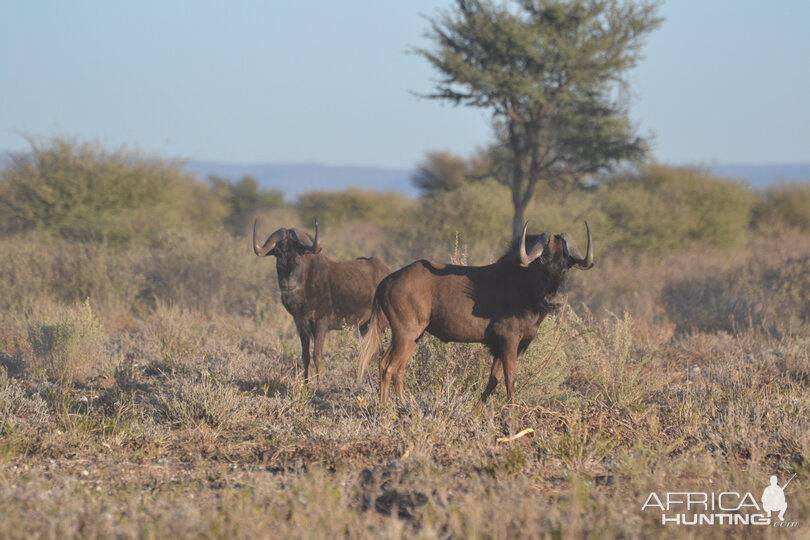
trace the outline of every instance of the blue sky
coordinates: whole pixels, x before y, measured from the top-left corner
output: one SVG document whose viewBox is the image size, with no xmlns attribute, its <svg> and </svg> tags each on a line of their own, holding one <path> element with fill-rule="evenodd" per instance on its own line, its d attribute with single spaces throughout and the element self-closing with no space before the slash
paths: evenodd
<svg viewBox="0 0 810 540">
<path fill-rule="evenodd" d="M 414 92 L 428 92 L 435 74 L 425 60 L 407 52 L 410 47 L 425 45 L 426 18 L 452 5 L 450 0 L 307 1 L 101 1 L 9 0 L 0 9 L 0 150 L 26 150 L 25 137 L 64 135 L 97 140 L 114 149 L 122 145 L 163 156 L 237 163 L 313 163 L 412 168 L 431 150 L 449 150 L 465 155 L 490 140 L 489 117 L 484 111 L 458 108 L 415 97 Z M 776 1 L 668 0 L 659 11 L 668 20 L 648 38 L 644 59 L 630 75 L 633 98 L 631 115 L 643 135 L 654 134 L 653 156 L 666 163 L 729 163 L 810 162 L 810 1 Z"/>
</svg>

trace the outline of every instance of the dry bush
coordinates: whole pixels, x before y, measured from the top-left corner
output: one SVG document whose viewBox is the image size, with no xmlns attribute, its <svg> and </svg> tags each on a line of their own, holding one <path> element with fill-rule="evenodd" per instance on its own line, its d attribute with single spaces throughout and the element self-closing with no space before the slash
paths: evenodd
<svg viewBox="0 0 810 540">
<path fill-rule="evenodd" d="M 39 233 L 28 233 L 0 239 L 0 249 L 5 254 L 0 260 L 0 310 L 17 314 L 27 312 L 43 301 L 71 304 L 88 298 L 111 309 L 128 310 L 137 304 L 136 297 L 143 285 L 143 276 L 139 271 L 140 263 L 147 253 L 139 247 L 122 250 L 100 243 L 85 243 L 59 239 Z"/>
<path fill-rule="evenodd" d="M 573 377 L 581 379 L 575 383 L 586 396 L 600 401 L 609 407 L 615 407 L 621 410 L 640 410 L 648 383 L 643 377 L 642 368 L 649 360 L 646 356 L 644 348 L 639 346 L 633 335 L 633 319 L 627 312 L 621 318 L 616 315 L 597 321 L 590 317 L 581 319 L 571 312 L 571 324 L 578 329 L 577 339 L 571 343 L 570 350 L 578 366 Z"/>
<path fill-rule="evenodd" d="M 450 384 L 466 391 L 486 383 L 491 363 L 491 354 L 482 344 L 444 343 L 431 335 L 425 334 L 416 347 L 406 369 L 405 387 L 409 391 L 420 393 L 430 390 L 436 391 Z"/>
<path fill-rule="evenodd" d="M 151 251 L 149 258 L 143 262 L 142 270 L 145 276 L 145 282 L 139 296 L 153 307 L 155 299 L 165 303 L 208 312 L 228 312 L 249 315 L 257 315 L 273 297 L 263 292 L 270 285 L 274 290 L 278 288 L 270 273 L 275 265 L 270 265 L 253 255 L 251 245 L 247 238 L 238 239 L 226 234 L 212 237 L 189 232 L 165 234 Z"/>
<path fill-rule="evenodd" d="M 81 306 L 63 311 L 58 320 L 53 324 L 33 323 L 29 329 L 28 336 L 36 361 L 36 366 L 43 368 L 47 376 L 53 380 L 74 382 L 86 380 L 100 369 L 104 357 L 103 336 L 101 325 L 93 313 L 89 301 L 87 299 Z"/>
<path fill-rule="evenodd" d="M 204 425 L 213 428 L 227 428 L 237 426 L 246 420 L 247 399 L 231 386 L 203 375 L 175 376 L 171 381 L 169 390 L 159 396 L 163 412 L 170 423 L 188 428 L 197 428 Z"/>
<path fill-rule="evenodd" d="M 203 342 L 206 338 L 205 323 L 198 313 L 185 310 L 177 306 L 168 306 L 160 303 L 155 310 L 142 326 L 139 333 L 141 338 L 134 346 L 133 353 L 149 370 L 168 373 L 189 367 L 195 358 L 202 354 Z"/>
<path fill-rule="evenodd" d="M 406 258 L 400 246 L 393 243 L 390 232 L 381 226 L 366 221 L 356 220 L 351 220 L 329 228 L 319 224 L 320 241 L 325 255 L 333 259 L 342 260 L 360 257 L 375 256 L 390 266 L 396 266 L 399 260 L 404 261 Z M 304 229 L 314 231 L 311 225 Z"/>
<path fill-rule="evenodd" d="M 27 391 L 24 385 L 15 379 L 9 379 L 3 371 L 0 375 L 0 410 L 0 433 L 14 426 L 37 427 L 46 424 L 50 421 L 50 417 L 47 404 L 38 393 L 32 393 Z"/>
<path fill-rule="evenodd" d="M 80 243 L 38 235 L 26 235 L 0 240 L 0 245 L 7 256 L 0 261 L 0 308 L 7 312 L 18 313 L 28 311 L 39 302 L 48 301 L 68 304 L 90 298 L 110 315 L 124 313 L 143 317 L 160 302 L 215 313 L 237 313 L 258 317 L 279 300 L 276 294 L 275 266 L 253 256 L 248 238 L 235 238 L 226 234 L 202 235 L 189 231 L 163 233 L 149 250 L 136 246 L 121 248 L 95 243 Z"/>
<path fill-rule="evenodd" d="M 802 297 L 806 289 L 805 260 L 810 254 L 810 238 L 790 229 L 771 228 L 759 232 L 750 238 L 744 250 L 720 251 L 699 245 L 661 257 L 642 254 L 630 256 L 612 252 L 601 253 L 597 247 L 597 265 L 592 271 L 574 273 L 569 282 L 569 302 L 576 307 L 584 303 L 598 319 L 609 313 L 630 312 L 637 323 L 648 325 L 650 338 L 665 339 L 676 325 L 679 332 L 695 330 L 712 331 L 743 331 L 753 325 L 756 329 L 778 334 L 799 332 L 807 322 Z"/>
<path fill-rule="evenodd" d="M 810 325 L 810 305 L 807 300 L 810 296 L 810 256 L 788 260 L 775 267 L 769 267 L 762 264 L 737 268 L 722 275 L 701 280 L 688 279 L 669 284 L 662 293 L 670 318 L 683 330 L 736 332 L 751 329 L 777 335 L 804 332 Z"/>
<path fill-rule="evenodd" d="M 531 407 L 538 406 L 545 406 L 551 403 L 567 401 L 570 397 L 570 390 L 564 383 L 574 367 L 576 358 L 572 351 L 581 331 L 581 327 L 578 323 L 579 319 L 572 309 L 567 306 L 559 312 L 546 318 L 539 328 L 536 338 L 518 359 L 516 392 L 518 400 Z"/>
</svg>

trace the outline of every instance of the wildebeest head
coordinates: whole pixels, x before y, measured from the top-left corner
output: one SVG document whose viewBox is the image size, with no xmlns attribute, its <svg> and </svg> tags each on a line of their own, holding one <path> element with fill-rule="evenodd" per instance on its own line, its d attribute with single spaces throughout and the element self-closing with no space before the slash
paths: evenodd
<svg viewBox="0 0 810 540">
<path fill-rule="evenodd" d="M 589 270 L 594 264 L 592 241 L 590 230 L 586 221 L 587 243 L 586 254 L 583 258 L 573 238 L 567 233 L 555 234 L 545 232 L 529 239 L 527 251 L 527 235 L 528 223 L 525 224 L 518 246 L 518 251 L 520 266 L 528 269 L 538 274 L 537 285 L 542 287 L 543 307 L 553 309 L 561 307 L 567 299 L 566 291 L 567 273 L 570 268 Z"/>
<path fill-rule="evenodd" d="M 314 240 L 308 233 L 296 228 L 281 228 L 272 233 L 262 245 L 259 244 L 256 234 L 256 227 L 258 219 L 254 219 L 253 233 L 253 248 L 257 256 L 275 255 L 277 259 L 277 265 L 280 277 L 295 274 L 300 265 L 300 256 L 308 253 L 315 254 L 321 251 L 319 240 L 319 232 L 317 218 L 315 222 L 315 236 Z"/>
</svg>

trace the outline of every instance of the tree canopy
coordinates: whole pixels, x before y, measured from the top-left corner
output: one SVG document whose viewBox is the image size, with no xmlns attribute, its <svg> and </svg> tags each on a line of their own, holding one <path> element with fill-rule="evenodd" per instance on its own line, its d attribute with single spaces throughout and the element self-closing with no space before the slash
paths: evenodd
<svg viewBox="0 0 810 540">
<path fill-rule="evenodd" d="M 641 159 L 647 151 L 646 141 L 636 135 L 627 113 L 626 74 L 639 60 L 645 36 L 661 23 L 656 14 L 657 4 L 624 2 L 614 0 L 522 0 L 505 4 L 481 0 L 456 0 L 454 10 L 442 13 L 432 21 L 427 36 L 435 46 L 431 49 L 415 49 L 416 53 L 427 59 L 441 75 L 428 97 L 462 105 L 491 110 L 497 137 L 492 160 L 493 174 L 511 189 L 514 210 L 513 235 L 520 234 L 524 213 L 539 182 L 558 192 L 571 188 L 572 180 L 623 161 Z"/>
</svg>

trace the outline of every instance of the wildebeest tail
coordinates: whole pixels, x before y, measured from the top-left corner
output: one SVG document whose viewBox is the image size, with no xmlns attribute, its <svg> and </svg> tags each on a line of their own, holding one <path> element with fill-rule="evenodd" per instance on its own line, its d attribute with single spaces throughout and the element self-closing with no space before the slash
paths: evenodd
<svg viewBox="0 0 810 540">
<path fill-rule="evenodd" d="M 387 319 L 379 304 L 377 296 L 375 294 L 368 330 L 361 343 L 358 361 L 358 384 L 362 381 L 365 371 L 372 356 L 376 353 L 380 351 L 384 332 L 388 325 Z"/>
</svg>

